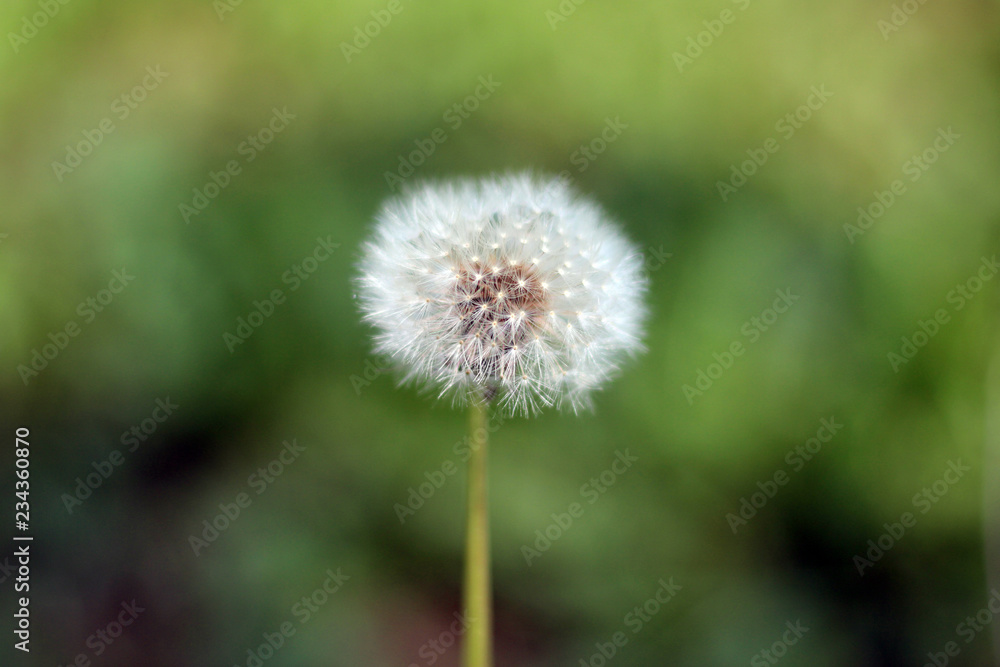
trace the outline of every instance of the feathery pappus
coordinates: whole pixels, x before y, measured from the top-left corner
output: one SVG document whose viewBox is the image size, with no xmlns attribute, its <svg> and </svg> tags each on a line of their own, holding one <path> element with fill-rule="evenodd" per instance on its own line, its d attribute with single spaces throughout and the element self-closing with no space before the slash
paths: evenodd
<svg viewBox="0 0 1000 667">
<path fill-rule="evenodd" d="M 376 328 L 376 352 L 389 355 L 404 371 L 403 381 L 419 383 L 460 404 L 482 397 L 512 414 L 529 414 L 549 405 L 577 410 L 591 407 L 592 393 L 616 373 L 623 359 L 640 351 L 645 314 L 643 256 L 596 204 L 576 195 L 562 180 L 518 174 L 504 176 L 417 185 L 385 203 L 378 215 L 372 238 L 364 245 L 357 286 L 364 319 Z"/>
</svg>

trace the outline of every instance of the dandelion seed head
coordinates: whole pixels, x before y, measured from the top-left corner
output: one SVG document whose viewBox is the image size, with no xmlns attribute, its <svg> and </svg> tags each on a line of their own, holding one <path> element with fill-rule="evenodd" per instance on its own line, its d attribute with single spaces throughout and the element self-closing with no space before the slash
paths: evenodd
<svg viewBox="0 0 1000 667">
<path fill-rule="evenodd" d="M 388 201 L 380 211 L 372 238 L 365 244 L 356 287 L 364 319 L 376 328 L 376 352 L 390 355 L 404 371 L 403 381 L 420 384 L 460 404 L 484 395 L 512 414 L 529 414 L 549 405 L 577 411 L 591 407 L 593 393 L 616 374 L 623 359 L 641 350 L 646 283 L 642 271 L 642 256 L 596 205 L 575 195 L 563 182 L 522 175 L 419 185 Z"/>
</svg>

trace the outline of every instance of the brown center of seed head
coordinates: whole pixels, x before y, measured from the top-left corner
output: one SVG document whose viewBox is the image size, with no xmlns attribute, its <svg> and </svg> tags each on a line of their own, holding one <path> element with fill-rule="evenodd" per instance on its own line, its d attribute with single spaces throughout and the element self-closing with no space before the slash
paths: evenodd
<svg viewBox="0 0 1000 667">
<path fill-rule="evenodd" d="M 467 372 L 502 379 L 514 370 L 502 364 L 502 356 L 525 342 L 542 323 L 546 309 L 546 291 L 533 271 L 520 265 L 513 265 L 498 262 L 474 262 L 459 271 L 456 286 L 456 309 L 462 321 L 461 331 L 465 338 L 463 345 L 463 367 Z"/>
</svg>

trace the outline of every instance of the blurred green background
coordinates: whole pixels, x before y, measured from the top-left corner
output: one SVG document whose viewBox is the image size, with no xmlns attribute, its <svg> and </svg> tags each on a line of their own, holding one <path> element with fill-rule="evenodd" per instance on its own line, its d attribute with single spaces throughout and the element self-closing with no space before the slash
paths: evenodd
<svg viewBox="0 0 1000 667">
<path fill-rule="evenodd" d="M 491 436 L 497 665 L 764 665 L 923 665 L 954 641 L 950 664 L 989 664 L 998 628 L 986 603 L 998 582 L 1000 417 L 996 282 L 989 266 L 1000 239 L 1000 58 L 997 2 L 611 2 L 342 2 L 10 0 L 0 8 L 5 45 L 0 50 L 0 285 L 4 510 L 13 513 L 13 428 L 30 426 L 32 454 L 32 653 L 11 651 L 14 574 L 2 568 L 7 664 L 145 665 L 458 665 L 453 625 L 461 581 L 464 415 L 396 384 L 374 355 L 352 298 L 352 274 L 372 217 L 401 174 L 405 181 L 526 169 L 569 174 L 576 188 L 601 202 L 645 251 L 650 275 L 648 352 L 598 398 L 595 413 L 508 420 Z M 619 450 L 638 459 L 601 494 L 586 486 L 610 467 Z M 110 643 L 97 635 L 132 601 L 145 610 Z M 843 427 L 808 460 L 797 454 L 830 418 Z M 671 577 L 682 588 L 663 606 L 648 602 Z M 207 521 L 227 526 L 209 544 L 191 546 Z M 576 501 L 585 512 L 564 530 L 551 524 Z M 768 314 L 779 289 L 799 297 L 784 313 Z M 889 548 L 859 574 L 858 562 L 880 538 Z M 915 521 L 900 538 L 883 535 L 908 511 Z M 258 321 L 256 312 L 277 288 L 285 300 Z M 234 344 L 240 317 L 262 323 Z M 242 494 L 247 504 L 233 521 L 219 518 Z M 305 449 L 278 465 L 285 440 Z M 735 341 L 745 351 L 730 362 L 725 353 Z M 948 462 L 969 468 L 957 479 Z"/>
</svg>

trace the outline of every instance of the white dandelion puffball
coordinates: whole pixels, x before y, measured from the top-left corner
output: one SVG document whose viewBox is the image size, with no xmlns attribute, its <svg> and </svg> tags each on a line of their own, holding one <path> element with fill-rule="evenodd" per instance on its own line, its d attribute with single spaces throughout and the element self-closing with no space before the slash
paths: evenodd
<svg viewBox="0 0 1000 667">
<path fill-rule="evenodd" d="M 498 403 L 508 413 L 530 414 L 545 406 L 590 408 L 592 392 L 615 374 L 623 358 L 641 350 L 642 325 L 645 318 L 643 256 L 595 204 L 577 197 L 563 181 L 524 174 L 417 186 L 386 203 L 379 214 L 373 236 L 364 247 L 357 292 L 365 320 L 377 328 L 376 351 L 389 356 L 405 370 L 404 382 L 418 382 L 461 404 L 480 398 Z"/>
</svg>

